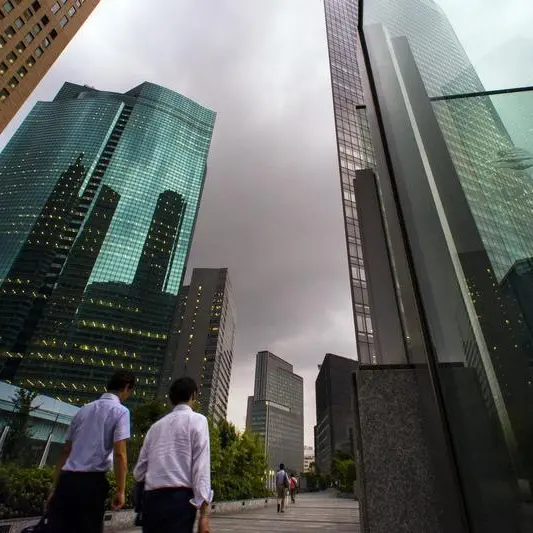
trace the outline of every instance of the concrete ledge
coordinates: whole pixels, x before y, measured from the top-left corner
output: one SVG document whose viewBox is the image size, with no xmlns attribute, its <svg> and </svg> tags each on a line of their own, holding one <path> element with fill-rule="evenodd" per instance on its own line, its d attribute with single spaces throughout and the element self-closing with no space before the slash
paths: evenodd
<svg viewBox="0 0 533 533">
<path fill-rule="evenodd" d="M 268 498 L 226 502 L 213 502 L 210 511 L 212 515 L 221 514 L 232 514 L 256 509 L 266 507 L 269 502 Z M 123 511 L 105 513 L 104 531 L 109 532 L 118 531 L 134 527 L 135 512 L 131 510 L 125 510 Z M 0 521 L 0 533 L 20 533 L 24 528 L 35 525 L 39 520 L 39 518 L 26 518 Z M 8 530 L 7 526 L 10 526 Z"/>
</svg>

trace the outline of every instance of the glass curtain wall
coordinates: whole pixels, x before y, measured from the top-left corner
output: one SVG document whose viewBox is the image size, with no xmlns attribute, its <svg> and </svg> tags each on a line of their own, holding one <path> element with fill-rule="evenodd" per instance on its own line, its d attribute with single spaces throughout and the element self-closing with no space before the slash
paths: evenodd
<svg viewBox="0 0 533 533">
<path fill-rule="evenodd" d="M 436 370 L 434 378 L 442 397 L 445 423 L 449 431 L 470 529 L 477 532 L 533 532 L 533 74 L 533 41 L 530 37 L 533 8 L 524 0 L 504 3 L 474 1 L 467 4 L 448 0 L 366 0 L 360 3 L 360 27 L 364 34 L 371 82 L 375 89 L 374 99 L 389 155 L 388 171 L 398 190 L 400 213 L 406 224 L 408 246 L 412 253 L 414 274 L 418 282 Z"/>
</svg>

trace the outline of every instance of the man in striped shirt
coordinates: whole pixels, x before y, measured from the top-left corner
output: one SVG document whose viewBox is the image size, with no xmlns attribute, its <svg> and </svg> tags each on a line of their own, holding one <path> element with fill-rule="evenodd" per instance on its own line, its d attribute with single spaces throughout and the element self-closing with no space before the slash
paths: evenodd
<svg viewBox="0 0 533 533">
<path fill-rule="evenodd" d="M 197 397 L 197 385 L 193 379 L 186 377 L 177 380 L 170 386 L 169 397 L 174 408 L 170 413 L 155 423 L 147 433 L 134 472 L 134 476 L 137 482 L 144 482 L 144 491 L 142 509 L 143 533 L 192 533 L 197 512 L 200 511 L 199 524 L 199 533 L 209 533 L 209 524 L 208 513 L 213 494 L 210 477 L 210 445 L 207 419 L 202 415 L 193 411 L 192 407 Z"/>
</svg>

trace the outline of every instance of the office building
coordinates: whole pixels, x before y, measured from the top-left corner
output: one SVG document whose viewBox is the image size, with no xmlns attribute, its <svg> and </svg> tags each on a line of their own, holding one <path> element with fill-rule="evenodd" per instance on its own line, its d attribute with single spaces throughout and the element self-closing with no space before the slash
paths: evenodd
<svg viewBox="0 0 533 533">
<path fill-rule="evenodd" d="M 374 154 L 366 116 L 362 78 L 364 74 L 358 52 L 357 24 L 358 16 L 358 0 L 324 0 L 334 113 L 344 217 L 352 297 L 358 356 L 361 361 L 372 363 L 379 363 L 380 353 L 376 348 L 372 316 L 370 305 L 357 209 L 353 182 L 358 169 L 374 168 Z"/>
<path fill-rule="evenodd" d="M 265 442 L 265 448 L 269 469 L 276 470 L 282 462 L 289 472 L 302 473 L 304 465 L 303 379 L 294 373 L 292 365 L 268 351 L 257 352 L 254 395 L 248 399 L 247 423 L 247 429 L 259 434 Z"/>
<path fill-rule="evenodd" d="M 233 292 L 227 268 L 218 269 L 202 268 L 194 268 L 190 285 L 181 288 L 166 361 L 159 394 L 162 398 L 167 394 L 169 383 L 174 379 L 184 376 L 191 376 L 199 385 L 199 400 L 201 412 L 218 422 L 226 418 L 233 357 L 236 318 Z"/>
<path fill-rule="evenodd" d="M 531 334 L 525 324 L 529 312 L 527 300 L 533 227 L 531 222 L 532 158 L 524 134 L 533 121 L 532 93 L 524 88 L 486 91 L 442 8 L 435 0 L 325 0 L 341 173 L 346 132 L 339 132 L 339 121 L 360 135 L 360 143 L 372 142 L 374 163 L 354 169 L 353 190 L 372 326 L 375 358 L 362 349 L 356 296 L 354 301 L 361 365 L 356 369 L 355 404 L 355 433 L 363 531 L 390 531 L 398 527 L 393 517 L 402 512 L 403 526 L 411 531 L 528 531 L 533 527 L 528 506 L 533 476 L 533 426 L 529 414 L 533 409 L 531 381 Z M 410 504 L 399 503 L 408 491 Z M 394 336 L 398 350 L 389 352 Z M 349 92 L 357 105 L 350 109 Z M 400 488 L 402 478 L 410 482 Z"/>
<path fill-rule="evenodd" d="M 336 452 L 354 456 L 355 419 L 352 390 L 353 386 L 353 375 L 358 365 L 358 361 L 331 354 L 326 354 L 315 383 L 316 401 L 316 441 L 315 445 L 316 465 L 318 472 L 329 475 L 331 471 L 333 458 Z"/>
<path fill-rule="evenodd" d="M 167 348 L 169 334 L 184 271 L 206 171 L 206 161 L 216 115 L 188 98 L 164 88 L 146 82 L 122 95 L 66 83 L 52 102 L 38 102 L 0 155 L 0 292 L 1 378 L 79 404 L 98 396 L 114 368 L 127 368 L 135 372 L 139 379 L 132 402 L 154 397 Z"/>
<path fill-rule="evenodd" d="M 304 446 L 304 468 L 303 472 L 306 473 L 315 471 L 315 456 L 313 447 L 308 446 Z"/>
<path fill-rule="evenodd" d="M 0 19 L 2 23 L 2 35 L 0 35 L 0 72 L 3 81 L 0 90 L 0 132 L 4 129 L 56 60 L 101 0 L 16 0 L 5 0 L 0 3 Z"/>
</svg>

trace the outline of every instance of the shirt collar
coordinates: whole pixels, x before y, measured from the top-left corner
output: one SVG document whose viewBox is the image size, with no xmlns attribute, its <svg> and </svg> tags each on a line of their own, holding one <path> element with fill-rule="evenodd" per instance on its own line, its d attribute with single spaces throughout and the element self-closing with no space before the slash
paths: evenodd
<svg viewBox="0 0 533 533">
<path fill-rule="evenodd" d="M 173 411 L 181 411 L 192 410 L 190 406 L 186 404 L 177 404 L 173 409 Z"/>
<path fill-rule="evenodd" d="M 109 400 L 120 403 L 120 399 L 119 398 L 116 394 L 110 393 L 105 393 L 99 398 L 105 400 Z"/>
</svg>

